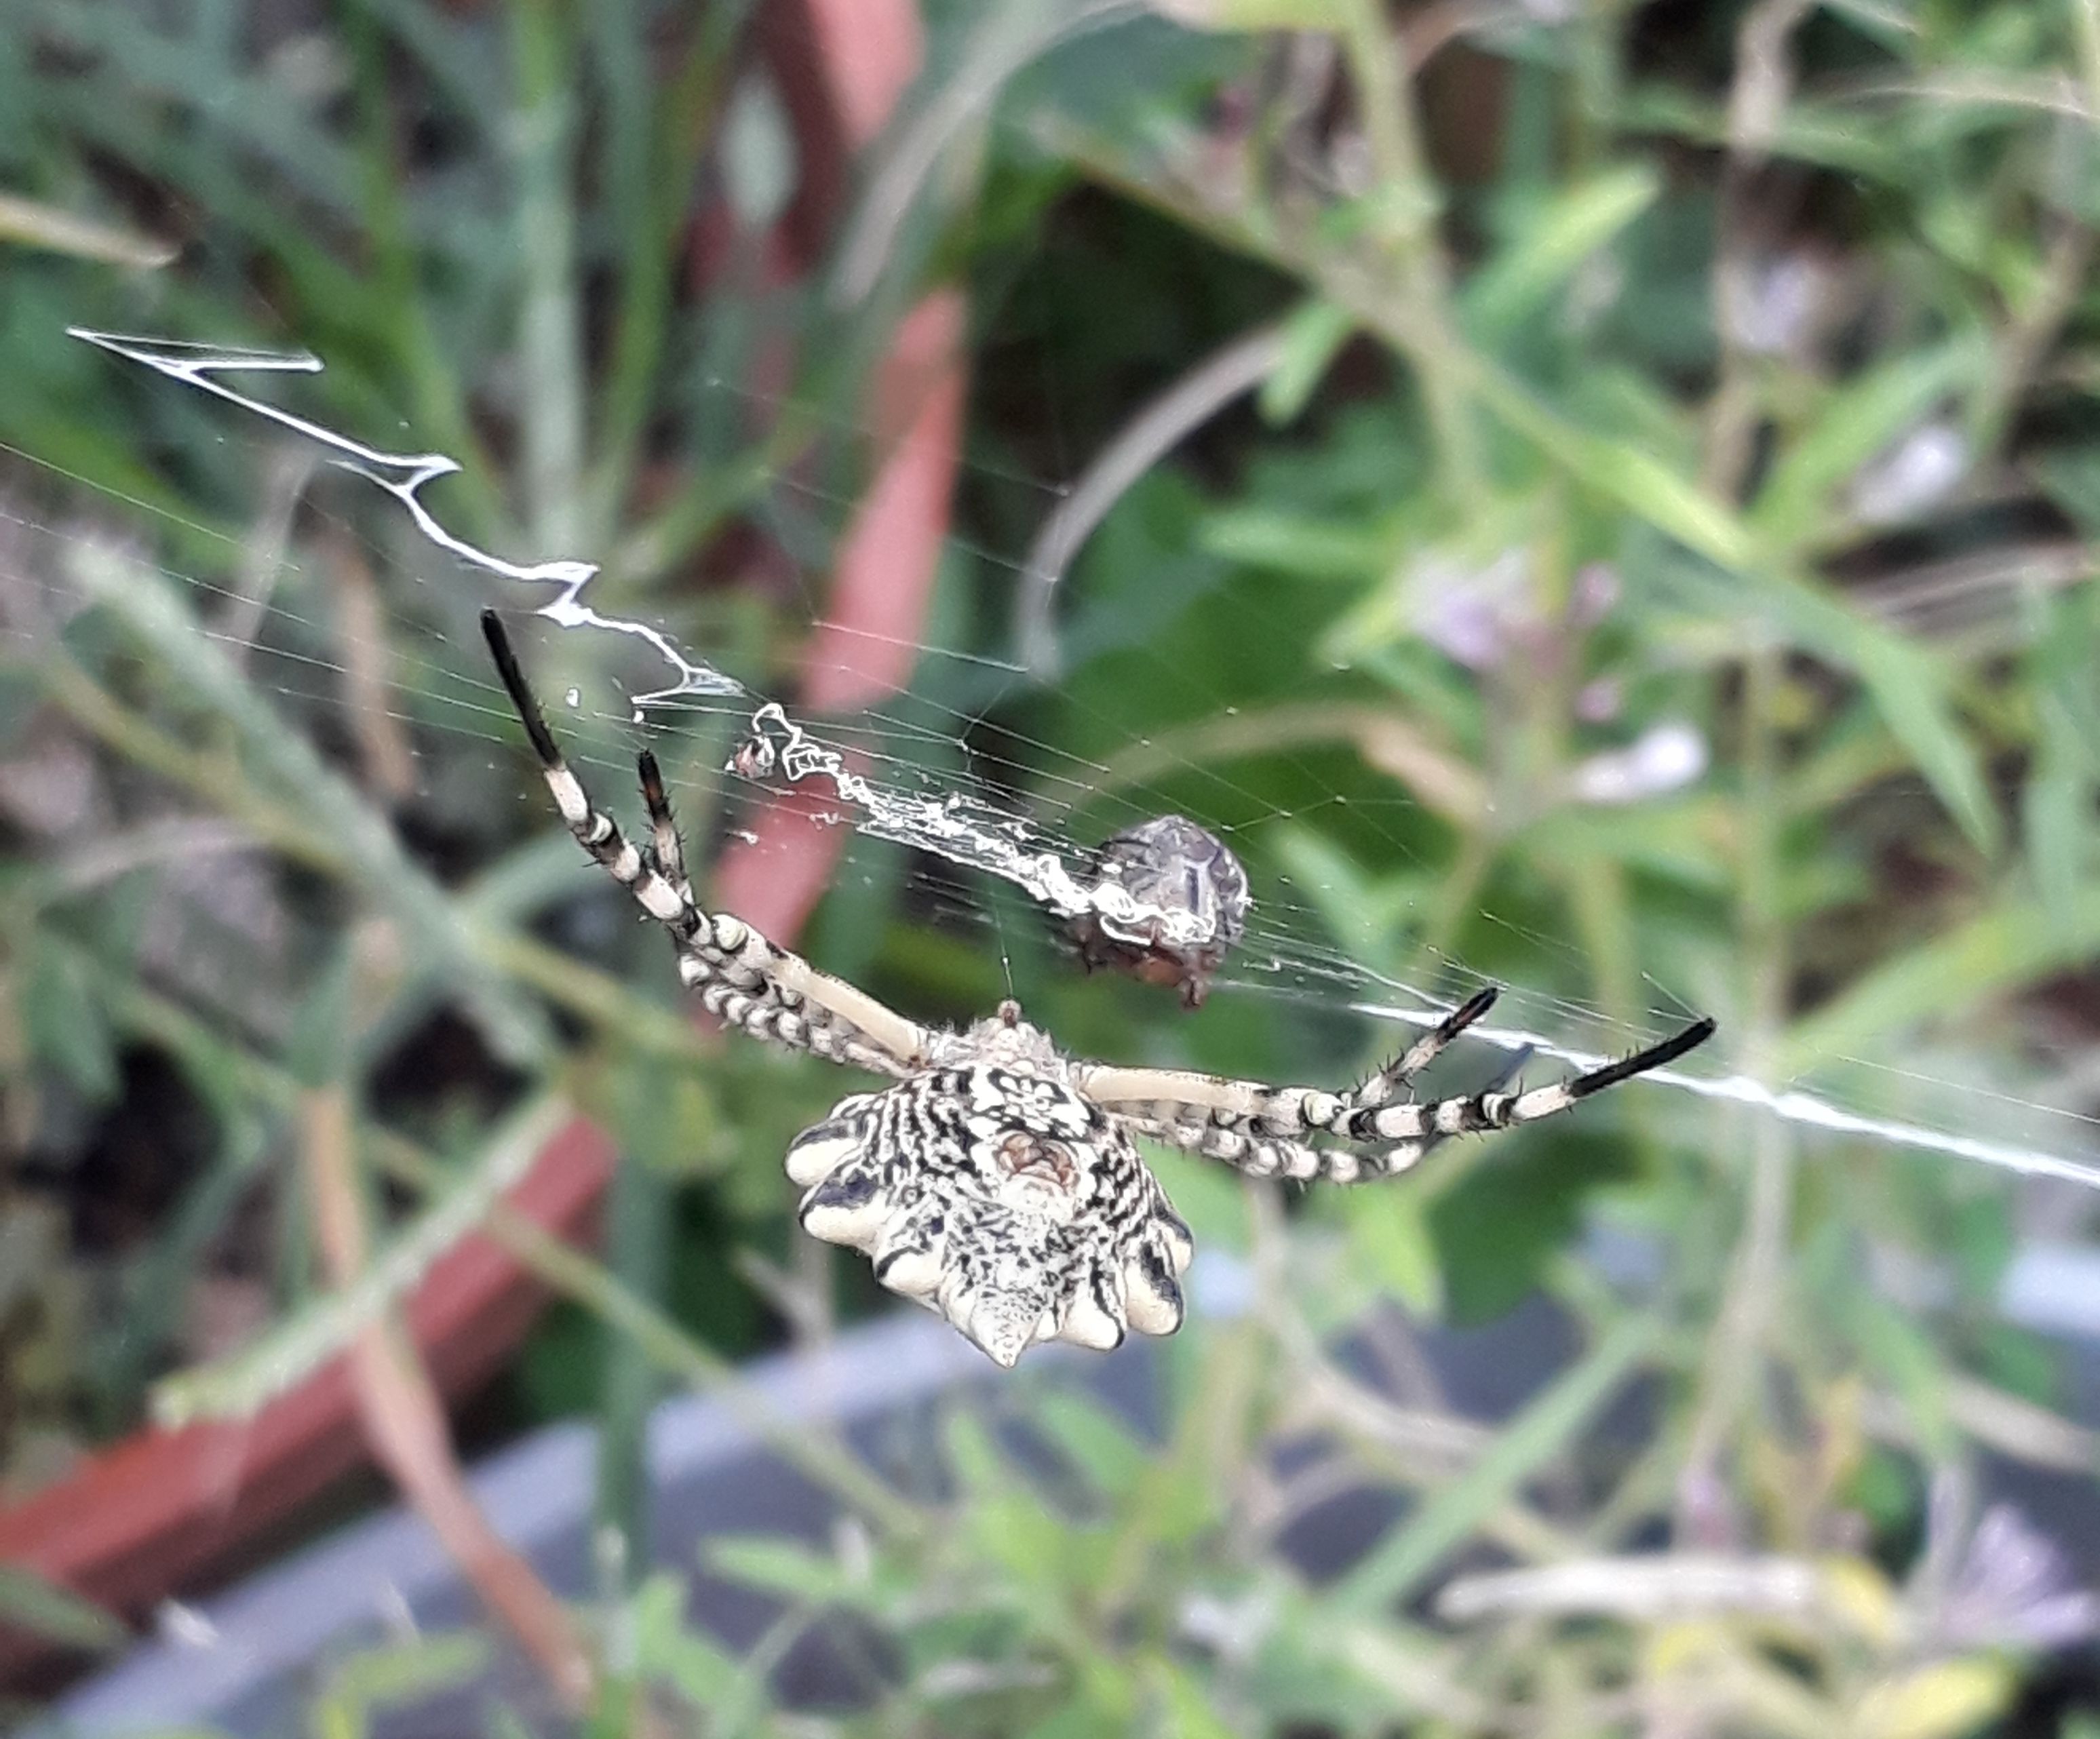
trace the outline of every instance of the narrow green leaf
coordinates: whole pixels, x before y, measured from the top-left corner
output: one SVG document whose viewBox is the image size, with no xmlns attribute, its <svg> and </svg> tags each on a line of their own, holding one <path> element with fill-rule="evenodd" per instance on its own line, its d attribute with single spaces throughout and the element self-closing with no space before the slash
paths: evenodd
<svg viewBox="0 0 2100 1739">
<path fill-rule="evenodd" d="M 1252 507 L 1219 512 L 1205 517 L 1198 535 L 1199 547 L 1207 554 L 1242 564 L 1308 579 L 1357 582 L 1386 573 L 1401 551 L 1393 531 L 1376 524 Z"/>
<path fill-rule="evenodd" d="M 1985 1001 L 2052 971 L 2085 964 L 2100 948 L 2100 885 L 2082 885 L 2062 919 L 2040 905 L 2016 881 L 2003 885 L 1993 906 L 1969 920 L 1890 959 L 1789 1029 L 1773 1068 L 1780 1076 L 1806 1070 L 1831 1058 L 1885 1050 L 1926 1018 L 1958 1019 Z"/>
<path fill-rule="evenodd" d="M 1358 323 L 1344 308 L 1323 298 L 1312 298 L 1295 311 L 1284 322 L 1280 353 L 1276 364 L 1260 388 L 1257 400 L 1261 416 L 1272 426 L 1285 426 L 1295 419 Z"/>
<path fill-rule="evenodd" d="M 1986 855 L 1996 855 L 2001 828 L 1975 753 L 1960 730 L 1948 695 L 1950 676 L 1935 654 L 1868 620 L 1781 565 L 1760 561 L 1721 575 L 1682 563 L 1678 576 L 1717 607 L 1761 617 L 1789 642 L 1855 675 L 1866 687 L 1877 714 L 1974 845 Z"/>
<path fill-rule="evenodd" d="M 2025 842 L 2038 893 L 2052 925 L 2064 930 L 2074 927 L 2080 888 L 2091 835 L 2091 790 L 2079 766 L 2076 747 L 2066 747 L 2066 716 L 2045 696 L 2040 701 L 2045 719 L 2036 750 L 2035 770 L 2023 795 L 2023 819 Z"/>
<path fill-rule="evenodd" d="M 1568 422 L 1515 378 L 1476 353 L 1466 359 L 1481 398 L 1498 415 L 1538 447 L 1545 456 L 1607 500 L 1615 501 L 1687 547 L 1724 568 L 1740 572 L 1761 567 L 1766 555 L 1756 535 L 1733 511 L 1658 457 L 1621 439 L 1600 435 Z"/>
<path fill-rule="evenodd" d="M 1330 1596 L 1334 1610 L 1341 1616 L 1365 1617 L 1412 1596 L 1447 1555 L 1473 1534 L 1488 1516 L 1572 1442 L 1653 1347 L 1657 1331 L 1651 1321 L 1635 1316 L 1619 1323 L 1589 1353 L 1505 1425 L 1480 1459 L 1425 1501 L 1336 1585 Z"/>
<path fill-rule="evenodd" d="M 293 1013 L 285 1059 L 287 1068 L 306 1086 L 316 1088 L 341 1079 L 352 1057 L 354 958 L 352 948 L 347 946 L 337 948 Z"/>
<path fill-rule="evenodd" d="M 1467 325 L 1485 342 L 1529 315 L 1589 258 L 1609 243 L 1650 207 L 1660 191 L 1659 176 L 1646 164 L 1610 169 L 1556 196 L 1523 226 L 1520 236 L 1474 276 L 1467 288 L 1462 310 Z"/>
<path fill-rule="evenodd" d="M 332 1706 L 347 1731 L 364 1731 L 369 1712 L 417 1701 L 462 1685 L 484 1669 L 492 1651 L 488 1637 L 477 1632 L 457 1632 L 364 1650 L 345 1659 L 333 1672 L 325 1704 Z"/>
<path fill-rule="evenodd" d="M 1945 678 L 1930 654 L 1860 623 L 1859 651 L 1854 667 L 1868 687 L 1886 726 L 1910 754 L 1921 773 L 1971 841 L 1986 856 L 1996 856 L 2001 842 L 2001 823 L 1974 749 L 1962 737 L 1944 697 Z"/>
<path fill-rule="evenodd" d="M 90 988 L 84 967 L 48 946 L 36 950 L 22 1010 L 29 1039 L 37 1054 L 64 1075 L 89 1100 L 99 1101 L 112 1096 L 118 1084 L 116 1053 L 102 1009 Z"/>
<path fill-rule="evenodd" d="M 130 1631 L 121 1621 L 98 1605 L 46 1580 L 25 1567 L 0 1564 L 0 1628 L 14 1628 L 80 1650 L 100 1653 L 120 1648 L 130 1640 Z"/>
<path fill-rule="evenodd" d="M 1339 30 L 1347 22 L 1348 8 L 1341 0 L 1152 0 L 1157 11 L 1191 29 L 1230 32 L 1258 32 L 1282 30 Z"/>
<path fill-rule="evenodd" d="M 2100 704 L 2092 687 L 2093 659 L 2100 647 L 2100 616 L 2089 590 L 2084 596 L 2054 598 L 2035 607 L 2029 668 L 2036 712 L 2034 766 L 2022 799 L 2025 841 L 2037 888 L 2054 923 L 2072 928 L 2080 887 L 2093 854 L 2093 789 L 2100 781 Z"/>
<path fill-rule="evenodd" d="M 717 1644 L 691 1630 L 686 1622 L 686 1586 L 683 1578 L 665 1572 L 651 1576 L 634 1595 L 632 1604 L 638 1670 L 643 1675 L 667 1680 L 699 1710 L 714 1710 L 739 1690 L 742 1675 L 737 1664 Z"/>
<path fill-rule="evenodd" d="M 1102 1494 L 1111 1497 L 1136 1485 L 1148 1464 L 1148 1453 L 1127 1426 L 1103 1405 L 1080 1393 L 1054 1393 L 1045 1396 L 1034 1411 L 1033 1419 Z"/>
<path fill-rule="evenodd" d="M 1418 1316 L 1433 1317 L 1441 1313 L 1444 1295 L 1442 1273 L 1422 1198 L 1416 1190 L 1404 1185 L 1362 1191 L 1352 1197 L 1348 1209 L 1349 1240 L 1361 1269 Z"/>
<path fill-rule="evenodd" d="M 1784 448 L 1750 514 L 1752 526 L 1776 547 L 1798 548 L 1818 531 L 1831 496 L 1865 465 L 1918 425 L 1942 402 L 1973 381 L 1987 353 L 1980 344 L 1965 337 L 1928 349 L 1906 354 L 1846 383 L 1830 394 L 1809 426 Z"/>
<path fill-rule="evenodd" d="M 854 1588 L 839 1563 L 799 1543 L 770 1537 L 726 1536 L 711 1542 L 704 1552 L 708 1569 L 715 1573 L 782 1596 L 816 1602 L 845 1600 Z"/>
<path fill-rule="evenodd" d="M 1167 1719 L 1158 1730 L 1175 1735 L 1176 1739 L 1237 1739 L 1236 1730 L 1222 1720 L 1201 1684 L 1183 1665 L 1164 1655 L 1155 1655 L 1149 1663 L 1150 1673 L 1164 1688 Z"/>
</svg>

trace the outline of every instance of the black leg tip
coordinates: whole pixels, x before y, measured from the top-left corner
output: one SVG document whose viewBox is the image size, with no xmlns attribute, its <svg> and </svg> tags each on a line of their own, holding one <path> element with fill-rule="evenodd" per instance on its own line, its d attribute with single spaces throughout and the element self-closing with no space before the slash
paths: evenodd
<svg viewBox="0 0 2100 1739">
<path fill-rule="evenodd" d="M 1495 1004 L 1500 994 L 1500 986 L 1490 985 L 1475 993 L 1449 1016 L 1438 1029 L 1440 1036 L 1447 1039 L 1454 1037 L 1481 1019 Z"/>
<path fill-rule="evenodd" d="M 500 614 L 492 607 L 481 611 L 481 626 L 496 669 L 532 743 L 542 763 L 550 767 L 558 764 L 561 757 L 532 691 L 525 678 Z"/>
<path fill-rule="evenodd" d="M 638 752 L 637 760 L 638 770 L 641 788 L 652 818 L 664 812 L 668 807 L 666 795 L 660 766 L 652 751 L 645 748 Z"/>
<path fill-rule="evenodd" d="M 1638 1075 L 1666 1066 L 1706 1042 L 1718 1029 L 1711 1017 L 1702 1018 L 1656 1045 L 1582 1077 L 1570 1084 L 1570 1094 L 1578 1099 Z"/>
</svg>

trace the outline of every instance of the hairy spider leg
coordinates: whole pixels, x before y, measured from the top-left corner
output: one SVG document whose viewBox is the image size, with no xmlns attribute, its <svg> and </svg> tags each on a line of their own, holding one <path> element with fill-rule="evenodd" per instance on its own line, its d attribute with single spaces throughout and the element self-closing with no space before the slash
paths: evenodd
<svg viewBox="0 0 2100 1739">
<path fill-rule="evenodd" d="M 541 765 L 542 775 L 566 825 L 585 850 L 679 942 L 708 946 L 713 941 L 704 913 L 628 840 L 611 815 L 596 809 L 555 742 L 538 701 L 526 678 L 499 616 L 489 610 L 481 617 L 484 634 L 501 677 Z"/>
<path fill-rule="evenodd" d="M 682 841 L 672 812 L 657 761 L 652 752 L 645 748 L 638 755 L 638 770 L 645 805 L 651 826 L 653 846 L 657 867 L 690 908 L 694 905 L 693 890 L 685 863 Z"/>
<path fill-rule="evenodd" d="M 752 1035 L 893 1076 L 910 1073 L 924 1062 L 931 1035 L 856 988 L 821 972 L 730 914 L 710 914 L 695 904 L 684 885 L 682 849 L 677 845 L 666 801 L 662 806 L 663 824 L 673 835 L 676 882 L 628 841 L 612 817 L 597 809 L 560 752 L 496 611 L 482 614 L 482 625 L 494 662 L 541 766 L 542 775 L 564 822 L 585 850 L 670 933 L 677 947 L 682 982 L 698 991 L 708 1012 Z M 641 777 L 655 825 L 661 777 L 645 750 Z"/>
<path fill-rule="evenodd" d="M 1242 1119 L 1221 1122 L 1213 1116 L 1190 1122 L 1173 1116 L 1173 1106 L 1162 1106 L 1163 1116 L 1124 1118 L 1138 1132 L 1192 1153 L 1223 1161 L 1251 1176 L 1306 1179 L 1321 1176 L 1345 1183 L 1361 1175 L 1395 1175 L 1418 1162 L 1441 1137 L 1396 1148 L 1374 1158 L 1321 1152 L 1281 1133 L 1251 1132 Z M 1381 1106 L 1490 1009 L 1499 991 L 1490 986 L 1475 994 L 1436 1027 L 1423 1034 L 1399 1058 L 1369 1077 L 1346 1097 L 1353 1106 Z M 1489 1086 L 1503 1085 L 1530 1053 L 1528 1049 Z"/>
<path fill-rule="evenodd" d="M 1438 1130 L 1414 1141 L 1399 1143 L 1359 1158 L 1358 1178 L 1388 1178 L 1400 1176 L 1418 1167 L 1428 1154 L 1452 1137 Z M 1511 1055 L 1502 1069 L 1480 1090 L 1482 1094 L 1503 1091 L 1536 1053 L 1529 1044 Z M 1333 1155 L 1339 1163 L 1343 1154 Z M 1339 1178 L 1339 1170 L 1329 1173 Z"/>
<path fill-rule="evenodd" d="M 1705 1041 L 1714 1031 L 1714 1022 L 1707 1018 L 1631 1057 L 1573 1079 L 1516 1094 L 1490 1089 L 1436 1101 L 1378 1108 L 1333 1107 L 1330 1096 L 1308 1092 L 1299 1103 L 1298 1120 L 1351 1141 L 1413 1141 L 1428 1136 L 1489 1132 L 1565 1112 L 1587 1097 L 1648 1070 L 1665 1066 Z"/>
<path fill-rule="evenodd" d="M 1374 1152 L 1361 1154 L 1352 1149 L 1321 1150 L 1285 1137 L 1251 1133 L 1246 1128 L 1208 1121 L 1187 1122 L 1119 1111 L 1116 1114 L 1136 1132 L 1202 1156 L 1220 1160 L 1251 1176 L 1349 1183 L 1396 1176 L 1413 1169 L 1451 1135 L 1440 1131 Z M 1514 1054 L 1481 1091 L 1485 1093 L 1499 1091 L 1519 1074 L 1535 1053 L 1529 1045 Z"/>
<path fill-rule="evenodd" d="M 1075 1074 L 1081 1092 L 1110 1110 L 1168 1122 L 1176 1131 L 1216 1125 L 1254 1137 L 1300 1143 L 1308 1134 L 1324 1133 L 1353 1143 L 1412 1144 L 1429 1137 L 1493 1132 L 1562 1113 L 1598 1092 L 1674 1061 L 1707 1040 L 1715 1030 L 1712 1019 L 1701 1019 L 1661 1043 L 1615 1063 L 1568 1080 L 1516 1094 L 1493 1089 L 1436 1101 L 1379 1107 L 1357 1106 L 1348 1097 L 1307 1087 L 1282 1088 L 1180 1071 L 1083 1066 Z M 1361 1155 L 1337 1163 L 1338 1150 L 1305 1150 L 1318 1155 L 1321 1176 L 1352 1176 L 1362 1164 Z"/>
<path fill-rule="evenodd" d="M 1199 1156 L 1220 1160 L 1251 1176 L 1310 1178 L 1323 1173 L 1322 1158 L 1314 1149 L 1285 1138 L 1251 1134 L 1243 1129 L 1217 1123 L 1177 1121 L 1171 1118 L 1141 1115 L 1131 1110 L 1118 1109 L 1114 1113 L 1132 1132 Z"/>
<path fill-rule="evenodd" d="M 1347 1097 L 1354 1107 L 1379 1107 L 1385 1105 L 1467 1030 L 1489 1013 L 1499 995 L 1499 986 L 1489 986 L 1476 993 L 1436 1026 L 1426 1031 L 1394 1061 L 1369 1077 Z"/>
</svg>

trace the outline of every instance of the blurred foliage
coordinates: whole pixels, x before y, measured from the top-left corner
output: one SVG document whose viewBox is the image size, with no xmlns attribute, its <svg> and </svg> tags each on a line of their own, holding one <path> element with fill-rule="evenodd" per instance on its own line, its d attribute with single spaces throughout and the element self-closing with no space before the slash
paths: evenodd
<svg viewBox="0 0 2100 1739">
<path fill-rule="evenodd" d="M 805 284 L 771 279 L 765 233 L 808 170 L 744 6 L 361 0 L 329 8 L 15 0 L 0 22 L 0 436 L 13 453 L 0 530 L 0 1492 L 135 1423 L 173 1366 L 252 1345 L 178 1401 L 247 1406 L 401 1291 L 457 1226 L 484 1220 L 567 1300 L 508 1380 L 509 1423 L 590 1409 L 612 1446 L 601 1512 L 636 1522 L 640 1417 L 665 1379 L 718 1387 L 733 1357 L 876 1306 L 872 1283 L 795 1238 L 779 1153 L 842 1089 L 823 1066 L 697 1037 L 676 1012 L 663 954 L 550 825 L 474 655 L 474 608 L 388 504 L 210 402 L 60 338 L 68 324 L 313 351 L 302 406 L 364 437 L 458 458 L 439 505 L 460 532 L 513 556 L 602 559 L 597 596 L 781 692 L 839 523 L 870 462 L 862 381 L 918 286 L 966 283 L 976 323 L 969 466 L 933 618 L 911 701 L 1010 768 L 1014 793 L 1083 838 L 1174 805 L 1231 832 L 1264 901 L 1374 975 L 1434 983 L 1454 962 L 1518 986 L 1539 1016 L 1620 1034 L 1666 1022 L 1655 986 L 1718 1014 L 1732 1066 L 1917 1117 L 2092 1109 L 2100 626 L 2087 544 L 2100 457 L 2093 254 L 2100 21 L 2090 3 L 1379 6 L 1369 0 L 929 6 L 927 65 Z M 1033 1371 L 946 1418 L 947 1488 L 900 1496 L 823 1442 L 782 1442 L 852 1513 L 831 1550 L 768 1538 L 724 1543 L 711 1568 L 778 1597 L 781 1625 L 745 1660 L 690 1627 L 679 1576 L 642 1572 L 596 1604 L 612 1670 L 594 1729 L 915 1734 L 1743 1733 L 1940 1739 L 1987 1730 L 2021 1697 L 2025 1662 L 2093 1629 L 2049 1543 L 1974 1494 L 1984 1452 L 2089 1475 L 2100 1441 L 2056 1413 L 2052 1351 L 1995 1312 L 2018 1199 L 2004 1176 L 1646 1091 L 1447 1158 L 1402 1186 L 1297 1200 L 1162 1159 L 1222 1298 L 1158 1355 L 1167 1403 L 1154 1433 Z M 812 952 L 916 1015 L 964 1017 L 1008 987 L 1071 1050 L 1324 1082 L 1375 1039 L 1317 977 L 1253 963 L 1195 1020 L 1136 985 L 1087 982 L 998 889 L 957 917 L 905 854 L 863 841 L 813 925 Z M 1123 497 L 1046 605 L 1015 563 L 1073 475 L 1180 371 L 1273 326 L 1259 390 L 1215 406 Z M 317 1295 L 290 1114 L 317 1057 L 357 1083 L 373 1189 L 397 1223 L 363 1302 Z M 571 1101 L 602 1119 L 628 1157 L 602 1262 L 491 1216 L 523 1120 Z M 1495 1318 L 1543 1291 L 1572 1337 L 1564 1369 L 1489 1429 L 1423 1376 L 1423 1334 Z M 336 1662 L 316 1693 L 314 1731 L 349 1735 L 480 1670 L 474 1640 L 446 1637 Z M 878 1640 L 871 1707 L 820 1716 L 772 1707 L 770 1663 L 820 1622 Z M 1325 1580 L 1292 1569 L 1290 1525 L 1352 1485 L 1392 1494 L 1402 1519 Z M 717 739 L 661 736 L 697 841 L 720 841 Z M 629 692 L 625 647 L 566 635 L 549 691 Z M 0 1620 L 103 1642 L 99 1615 L 10 1578 Z M 575 720 L 601 778 L 632 744 Z M 1015 677 L 1032 608 L 1051 657 Z M 2038 1196 L 2060 1236 L 2086 1209 Z"/>
</svg>

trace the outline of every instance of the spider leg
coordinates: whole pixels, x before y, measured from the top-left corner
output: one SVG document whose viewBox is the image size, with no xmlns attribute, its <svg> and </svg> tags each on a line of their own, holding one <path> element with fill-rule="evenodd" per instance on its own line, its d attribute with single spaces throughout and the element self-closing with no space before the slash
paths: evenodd
<svg viewBox="0 0 2100 1739">
<path fill-rule="evenodd" d="M 640 771 L 657 843 L 655 863 L 627 840 L 613 818 L 596 808 L 558 746 L 496 611 L 483 611 L 482 626 L 497 670 L 539 761 L 542 775 L 563 820 L 580 844 L 671 933 L 678 950 L 681 981 L 697 991 L 708 1011 L 756 1035 L 895 1076 L 922 1066 L 933 1037 L 925 1030 L 847 983 L 818 970 L 730 914 L 710 914 L 694 903 L 684 873 L 683 858 L 653 757 L 643 752 Z"/>
<path fill-rule="evenodd" d="M 1396 1093 L 1420 1073 L 1462 1034 L 1486 1014 L 1498 998 L 1499 986 L 1489 986 L 1476 993 L 1437 1026 L 1424 1032 L 1395 1061 L 1366 1079 L 1348 1097 L 1354 1106 L 1379 1107 L 1388 1103 Z"/>
<path fill-rule="evenodd" d="M 694 903 L 693 891 L 684 860 L 683 844 L 671 810 L 660 768 L 653 753 L 645 749 L 638 757 L 638 768 L 646 807 L 651 821 L 656 866 L 690 907 Z"/>
<path fill-rule="evenodd" d="M 1412 1144 L 1427 1137 L 1497 1130 L 1563 1112 L 1590 1095 L 1675 1060 L 1711 1037 L 1715 1023 L 1705 1018 L 1632 1057 L 1564 1082 L 1515 1094 L 1493 1088 L 1441 1101 L 1382 1106 L 1357 1105 L 1353 1097 L 1308 1087 L 1280 1087 L 1183 1071 L 1083 1065 L 1074 1068 L 1074 1086 L 1094 1102 L 1148 1131 L 1158 1124 L 1173 1143 L 1202 1153 L 1211 1128 L 1233 1132 L 1253 1144 L 1268 1141 L 1292 1166 L 1303 1164 L 1299 1154 L 1313 1153 L 1317 1175 L 1343 1181 L 1357 1175 L 1362 1160 L 1340 1150 L 1312 1150 L 1304 1138 L 1326 1133 L 1353 1143 Z M 1215 1155 L 1238 1164 L 1237 1153 Z M 1251 1145 L 1245 1151 L 1266 1159 Z"/>
<path fill-rule="evenodd" d="M 1140 1115 L 1120 1109 L 1114 1114 L 1133 1132 L 1199 1156 L 1220 1160 L 1251 1176 L 1307 1179 L 1326 1174 L 1328 1156 L 1302 1143 L 1284 1138 L 1251 1133 L 1232 1125 L 1206 1121 L 1186 1121 Z"/>
<path fill-rule="evenodd" d="M 1413 1143 L 1426 1137 L 1495 1131 L 1568 1111 L 1583 1099 L 1640 1075 L 1663 1066 L 1705 1042 L 1716 1029 L 1714 1021 L 1705 1017 L 1661 1042 L 1614 1063 L 1565 1081 L 1515 1094 L 1491 1088 L 1444 1100 L 1346 1112 L 1327 1125 L 1335 1134 L 1352 1141 L 1381 1140 Z"/>
<path fill-rule="evenodd" d="M 694 942 L 701 929 L 703 914 L 626 839 L 613 818 L 593 807 L 582 784 L 567 765 L 547 725 L 537 700 L 527 682 L 499 616 L 489 610 L 482 616 L 483 630 L 497 669 L 541 765 L 542 774 L 565 823 L 585 850 L 682 942 Z"/>
<path fill-rule="evenodd" d="M 1419 1165 L 1431 1152 L 1452 1137 L 1438 1130 L 1414 1141 L 1399 1143 L 1364 1157 L 1360 1177 L 1387 1178 L 1400 1176 Z M 1486 1093 L 1504 1090 L 1534 1054 L 1532 1046 L 1526 1046 L 1513 1054 L 1481 1091 Z"/>
</svg>

